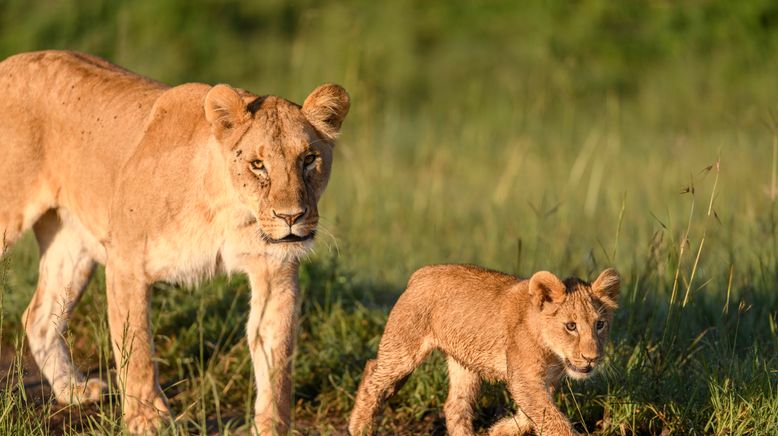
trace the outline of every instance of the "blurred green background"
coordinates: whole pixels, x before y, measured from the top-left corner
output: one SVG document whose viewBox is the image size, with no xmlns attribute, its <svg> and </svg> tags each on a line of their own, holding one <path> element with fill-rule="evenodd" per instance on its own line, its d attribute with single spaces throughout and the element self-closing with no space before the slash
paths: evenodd
<svg viewBox="0 0 778 436">
<path fill-rule="evenodd" d="M 0 55 L 46 48 L 69 48 L 93 53 L 145 75 L 173 84 L 193 81 L 230 83 L 261 94 L 272 93 L 300 102 L 317 85 L 328 80 L 344 85 L 352 95 L 353 109 L 345 125 L 330 188 L 322 206 L 325 227 L 335 235 L 335 241 L 325 238 L 318 252 L 340 248 L 340 255 L 365 277 L 400 285 L 415 266 L 444 261 L 479 262 L 510 271 L 516 270 L 518 239 L 535 258 L 517 266 L 525 275 L 540 267 L 572 272 L 592 254 L 602 260 L 600 244 L 612 251 L 622 201 L 626 203 L 622 238 L 644 246 L 662 222 L 684 221 L 687 201 L 676 194 L 721 154 L 724 167 L 717 213 L 728 223 L 756 219 L 770 199 L 772 148 L 771 115 L 778 89 L 778 4 L 772 1 L 630 2 L 595 1 L 503 2 L 393 1 L 389 2 L 85 1 L 30 2 L 0 1 Z"/>
<path fill-rule="evenodd" d="M 667 429 L 682 433 L 759 434 L 778 427 L 777 363 L 778 267 L 775 207 L 778 107 L 778 3 L 772 1 L 441 1 L 204 1 L 166 0 L 108 1 L 0 1 L 0 56 L 47 48 L 75 49 L 99 55 L 137 72 L 171 84 L 190 82 L 225 83 L 299 102 L 320 82 L 338 82 L 350 92 L 353 104 L 339 141 L 332 179 L 320 207 L 322 227 L 315 251 L 303 268 L 305 297 L 297 368 L 298 417 L 309 417 L 310 428 L 341 429 L 363 362 L 374 354 L 385 314 L 413 270 L 426 263 L 471 262 L 525 276 L 539 269 L 591 278 L 605 266 L 616 266 L 625 276 L 624 307 L 614 330 L 612 370 L 601 381 L 564 391 L 559 401 L 574 420 L 586 422 L 586 431 L 654 433 Z M 249 376 L 239 332 L 221 344 L 226 309 L 231 298 L 245 299 L 246 285 L 238 278 L 156 296 L 160 335 L 166 335 L 159 353 L 169 360 L 161 373 L 188 380 L 194 393 L 204 372 L 182 370 L 180 352 L 197 350 L 198 335 L 179 330 L 194 319 L 220 340 L 203 358 L 219 380 L 229 365 L 218 353 L 233 346 L 244 382 Z M 445 375 L 439 360 L 416 375 L 392 406 L 397 415 L 384 419 L 389 428 L 411 415 L 424 432 L 440 429 L 439 408 L 445 396 Z M 6 275 L 6 325 L 14 325 L 35 285 L 35 249 L 29 238 L 11 254 Z M 198 412 L 211 417 L 214 402 L 180 388 L 173 406 L 181 410 L 194 400 Z M 244 299 L 236 315 L 225 319 L 236 333 L 245 318 Z M 92 291 L 84 304 L 103 308 L 101 291 Z M 175 292 L 199 297 L 182 304 Z"/>
</svg>

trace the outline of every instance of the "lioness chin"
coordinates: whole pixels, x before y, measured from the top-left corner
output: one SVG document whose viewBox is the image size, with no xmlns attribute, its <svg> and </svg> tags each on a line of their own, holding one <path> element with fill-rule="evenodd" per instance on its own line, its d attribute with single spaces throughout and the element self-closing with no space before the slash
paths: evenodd
<svg viewBox="0 0 778 436">
<path fill-rule="evenodd" d="M 553 390 L 564 374 L 575 379 L 588 378 L 600 363 L 619 294 L 620 278 L 615 270 L 607 269 L 591 284 L 573 277 L 562 281 L 549 272 L 538 272 L 528 280 L 520 280 L 513 276 L 472 266 L 458 265 L 439 265 L 422 268 L 412 275 L 407 288 L 391 311 L 375 360 L 368 361 L 361 380 L 349 424 L 349 432 L 354 435 L 371 434 L 374 416 L 383 402 L 400 388 L 403 382 L 434 348 L 447 354 L 449 377 L 449 393 L 445 406 L 446 427 L 451 435 L 473 435 L 473 404 L 477 397 L 482 379 L 505 382 L 519 410 L 517 414 L 497 422 L 490 430 L 490 435 L 510 435 L 531 432 L 546 435 L 576 434 L 570 423 L 553 403 Z"/>
<path fill-rule="evenodd" d="M 97 262 L 105 264 L 110 333 L 126 425 L 133 434 L 158 429 L 171 412 L 157 379 L 149 317 L 150 285 L 158 281 L 191 283 L 222 271 L 247 272 L 252 290 L 247 333 L 257 388 L 253 431 L 261 433 L 286 433 L 290 423 L 291 381 L 290 367 L 297 286 L 298 257 L 309 249 L 318 223 L 318 202 L 330 177 L 333 144 L 349 108 L 349 96 L 343 88 L 330 84 L 317 87 L 301 106 L 278 97 L 256 95 L 224 85 L 188 84 L 170 87 L 135 74 L 93 56 L 73 52 L 49 51 L 16 55 L 0 62 L 0 156 L 0 233 L 2 253 L 28 228 L 33 229 L 40 248 L 40 276 L 36 292 L 23 317 L 32 355 L 61 403 L 92 402 L 100 397 L 104 382 L 86 378 L 74 367 L 62 335 L 68 319 Z"/>
</svg>

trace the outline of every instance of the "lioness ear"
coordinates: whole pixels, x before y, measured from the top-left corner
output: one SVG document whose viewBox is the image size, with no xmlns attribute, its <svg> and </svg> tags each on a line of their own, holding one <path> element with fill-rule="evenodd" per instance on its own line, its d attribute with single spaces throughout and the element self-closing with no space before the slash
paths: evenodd
<svg viewBox="0 0 778 436">
<path fill-rule="evenodd" d="M 350 106 L 350 99 L 348 94 L 345 89 L 338 85 L 332 84 L 325 84 L 318 87 L 310 93 L 303 104 L 302 111 L 305 116 L 312 125 L 322 134 L 331 140 L 336 138 L 338 134 L 343 121 L 348 113 Z"/>
<path fill-rule="evenodd" d="M 529 289 L 530 294 L 533 301 L 538 307 L 542 308 L 543 304 L 549 302 L 557 304 L 563 302 L 566 297 L 566 288 L 563 282 L 553 274 L 547 271 L 541 271 L 536 273 L 530 278 Z"/>
<path fill-rule="evenodd" d="M 219 84 L 210 89 L 205 98 L 204 107 L 206 118 L 211 125 L 212 131 L 218 140 L 223 140 L 236 130 L 236 128 L 248 119 L 250 115 L 243 100 L 236 90 L 227 85 Z"/>
<path fill-rule="evenodd" d="M 612 309 L 617 308 L 618 298 L 620 290 L 621 279 L 619 274 L 614 268 L 608 268 L 601 273 L 591 286 L 593 293 L 607 306 Z"/>
</svg>

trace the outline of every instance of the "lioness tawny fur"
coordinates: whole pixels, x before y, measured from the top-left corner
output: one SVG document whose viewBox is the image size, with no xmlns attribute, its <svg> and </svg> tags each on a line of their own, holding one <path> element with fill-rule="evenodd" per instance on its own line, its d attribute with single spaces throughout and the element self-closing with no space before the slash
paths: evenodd
<svg viewBox="0 0 778 436">
<path fill-rule="evenodd" d="M 510 392 L 519 409 L 515 415 L 497 422 L 490 430 L 491 435 L 522 434 L 533 430 L 542 435 L 567 435 L 576 434 L 570 423 L 553 403 L 553 389 L 565 373 L 574 380 L 589 377 L 602 358 L 620 287 L 620 277 L 614 269 L 607 269 L 591 284 L 576 278 L 560 279 L 546 271 L 536 273 L 528 280 L 473 266 L 457 265 L 426 266 L 412 275 L 407 288 L 391 311 L 379 348 L 377 359 L 368 361 L 358 391 L 348 428 L 352 435 L 370 434 L 374 416 L 381 403 L 398 390 L 402 383 L 433 349 L 439 349 L 447 355 L 449 378 L 449 392 L 445 407 L 447 429 L 451 435 L 473 435 L 473 403 L 479 391 L 481 380 L 506 381 Z"/>
<path fill-rule="evenodd" d="M 0 255 L 31 227 L 41 249 L 38 288 L 22 318 L 31 353 L 60 403 L 81 403 L 98 400 L 105 384 L 98 378 L 87 379 L 74 365 L 62 333 L 97 263 L 105 264 L 108 319 L 125 424 L 130 433 L 150 433 L 171 422 L 172 415 L 158 380 L 149 310 L 153 282 L 193 283 L 221 272 L 246 273 L 252 289 L 246 334 L 257 388 L 252 429 L 257 434 L 286 434 L 289 428 L 292 396 L 291 369 L 300 257 L 310 250 L 318 222 L 318 203 L 330 177 L 335 140 L 351 104 L 346 90 L 332 83 L 316 87 L 300 105 L 276 96 L 260 96 L 225 85 L 185 84 L 172 87 L 135 74 L 94 56 L 65 50 L 17 54 L 0 63 Z"/>
</svg>

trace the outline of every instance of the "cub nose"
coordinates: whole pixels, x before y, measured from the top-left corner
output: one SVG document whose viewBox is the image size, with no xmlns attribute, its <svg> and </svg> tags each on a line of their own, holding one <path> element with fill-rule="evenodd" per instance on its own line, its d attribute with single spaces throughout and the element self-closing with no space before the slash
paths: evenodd
<svg viewBox="0 0 778 436">
<path fill-rule="evenodd" d="M 286 222 L 291 228 L 294 224 L 298 221 L 307 213 L 307 209 L 303 209 L 302 211 L 295 211 L 291 212 L 287 211 L 279 212 L 272 210 L 274 216 Z"/>
<path fill-rule="evenodd" d="M 584 360 L 585 360 L 590 364 L 594 362 L 597 358 L 596 354 L 590 354 L 592 355 L 582 353 L 581 356 Z"/>
</svg>

